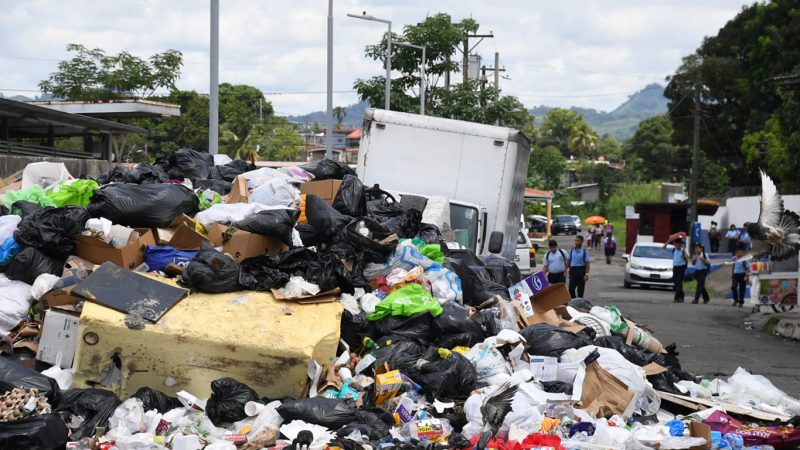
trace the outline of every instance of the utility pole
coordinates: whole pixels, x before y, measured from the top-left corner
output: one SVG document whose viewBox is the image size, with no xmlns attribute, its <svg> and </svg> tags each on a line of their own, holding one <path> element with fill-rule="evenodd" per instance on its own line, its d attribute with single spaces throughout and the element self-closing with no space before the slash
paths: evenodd
<svg viewBox="0 0 800 450">
<path fill-rule="evenodd" d="M 700 101 L 699 94 L 695 91 L 694 100 L 693 143 L 692 165 L 692 169 L 690 185 L 691 217 L 691 224 L 697 221 L 698 213 L 698 189 L 699 167 L 699 151 L 700 129 Z"/>
<path fill-rule="evenodd" d="M 450 87 L 450 73 L 449 69 L 445 72 L 444 77 L 444 87 L 445 91 L 449 91 Z M 451 61 L 450 55 L 448 55 L 446 59 L 447 64 L 448 68 Z"/>
<path fill-rule="evenodd" d="M 325 158 L 331 160 L 333 159 L 332 143 L 333 135 L 332 137 L 333 117 L 332 113 L 333 103 L 332 99 L 333 83 L 333 70 L 332 66 L 333 62 L 333 0 L 329 0 L 328 5 L 327 28 L 327 80 L 326 103 L 326 115 L 325 144 L 326 145 Z"/>
<path fill-rule="evenodd" d="M 494 80 L 495 88 L 499 91 L 499 52 L 495 52 L 494 71 Z"/>
<path fill-rule="evenodd" d="M 471 34 L 467 33 L 464 37 L 463 44 L 463 51 L 462 49 L 463 57 L 462 62 L 463 78 L 463 82 L 466 83 L 468 79 L 469 57 L 470 52 L 481 43 L 484 38 L 492 38 L 494 37 L 492 33 L 488 34 Z M 469 46 L 469 38 L 481 38 L 471 49 Z"/>
<path fill-rule="evenodd" d="M 219 105 L 219 0 L 211 0 L 210 5 L 210 70 L 209 123 L 209 153 L 213 155 L 218 154 L 218 147 Z"/>
</svg>

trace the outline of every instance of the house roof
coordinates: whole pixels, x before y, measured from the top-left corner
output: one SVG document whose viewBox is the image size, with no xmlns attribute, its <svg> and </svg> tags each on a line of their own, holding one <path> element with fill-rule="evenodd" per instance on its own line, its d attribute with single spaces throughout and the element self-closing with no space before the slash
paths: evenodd
<svg viewBox="0 0 800 450">
<path fill-rule="evenodd" d="M 530 188 L 525 187 L 524 198 L 527 199 L 553 199 L 553 191 L 548 191 Z"/>
<path fill-rule="evenodd" d="M 86 133 L 121 134 L 135 133 L 142 134 L 149 134 L 149 131 L 138 127 L 93 117 L 59 111 L 33 104 L 8 99 L 0 98 L 0 118 L 6 121 L 11 138 L 38 138 L 47 137 L 51 131 L 55 137 L 81 136 Z"/>
<path fill-rule="evenodd" d="M 45 107 L 54 110 L 100 118 L 113 119 L 118 118 L 180 116 L 180 105 L 141 99 L 125 99 L 123 100 L 95 101 L 74 101 L 54 100 L 27 102 L 27 103 Z"/>
<path fill-rule="evenodd" d="M 362 137 L 363 133 L 361 129 L 357 129 L 346 135 L 347 140 L 348 139 L 359 139 Z"/>
</svg>

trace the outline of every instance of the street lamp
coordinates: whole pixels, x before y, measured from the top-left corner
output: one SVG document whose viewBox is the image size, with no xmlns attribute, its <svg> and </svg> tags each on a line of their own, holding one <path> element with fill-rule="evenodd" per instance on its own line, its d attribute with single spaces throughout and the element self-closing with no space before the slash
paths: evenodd
<svg viewBox="0 0 800 450">
<path fill-rule="evenodd" d="M 363 12 L 362 15 L 348 14 L 346 15 L 349 17 L 388 24 L 387 45 L 387 54 L 385 66 L 386 68 L 385 93 L 385 109 L 390 110 L 391 73 L 391 58 L 392 44 L 391 21 L 374 17 Z"/>
<path fill-rule="evenodd" d="M 397 44 L 402 46 L 414 48 L 422 50 L 422 58 L 420 66 L 420 115 L 425 115 L 425 103 L 426 85 L 425 74 L 426 52 L 426 46 L 417 45 L 404 42 L 397 42 Z"/>
</svg>

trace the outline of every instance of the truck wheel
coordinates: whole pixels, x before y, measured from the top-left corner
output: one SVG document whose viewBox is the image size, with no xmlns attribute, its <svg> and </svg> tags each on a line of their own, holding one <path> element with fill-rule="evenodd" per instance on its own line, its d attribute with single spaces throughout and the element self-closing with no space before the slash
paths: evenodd
<svg viewBox="0 0 800 450">
<path fill-rule="evenodd" d="M 632 286 L 632 284 L 626 280 L 624 282 L 624 288 L 626 289 L 630 289 Z"/>
</svg>

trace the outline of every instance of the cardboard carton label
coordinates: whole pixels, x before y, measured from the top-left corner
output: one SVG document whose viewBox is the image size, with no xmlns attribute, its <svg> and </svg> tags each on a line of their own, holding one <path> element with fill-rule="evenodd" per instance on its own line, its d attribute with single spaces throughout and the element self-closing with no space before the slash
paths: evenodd
<svg viewBox="0 0 800 450">
<path fill-rule="evenodd" d="M 535 380 L 540 381 L 554 381 L 557 379 L 558 363 L 558 359 L 554 357 L 536 356 L 530 356 L 530 370 Z"/>
<path fill-rule="evenodd" d="M 49 310 L 45 315 L 40 339 L 36 357 L 38 360 L 52 364 L 57 363 L 57 356 L 59 352 L 62 354 L 60 368 L 71 368 L 76 347 L 79 321 L 79 317 L 74 315 L 54 310 Z"/>
<path fill-rule="evenodd" d="M 518 302 L 521 306 L 525 316 L 530 317 L 534 315 L 533 306 L 529 298 L 546 289 L 549 285 L 546 277 L 543 272 L 537 272 L 509 288 L 509 292 L 512 300 Z"/>
<path fill-rule="evenodd" d="M 386 370 L 389 369 L 385 366 L 382 368 L 376 370 L 375 381 L 376 405 L 381 405 L 387 400 L 394 397 L 399 391 L 403 381 L 399 370 Z"/>
</svg>

